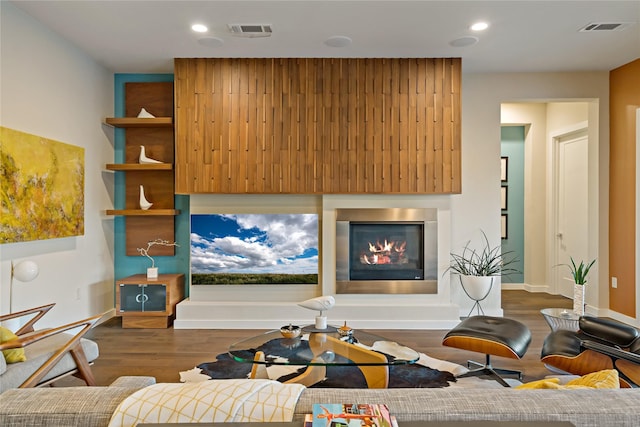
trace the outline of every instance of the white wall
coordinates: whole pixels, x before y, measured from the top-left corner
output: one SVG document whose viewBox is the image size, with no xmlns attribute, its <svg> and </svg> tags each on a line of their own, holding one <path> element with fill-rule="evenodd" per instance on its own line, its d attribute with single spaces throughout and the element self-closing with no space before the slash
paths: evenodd
<svg viewBox="0 0 640 427">
<path fill-rule="evenodd" d="M 41 25 L 9 2 L 3 0 L 0 4 L 1 26 L 1 41 L 0 86 L 2 94 L 0 106 L 0 125 L 85 148 L 85 236 L 0 245 L 0 312 L 7 313 L 12 261 L 31 259 L 39 264 L 40 276 L 28 284 L 14 281 L 13 292 L 13 311 L 55 302 L 56 306 L 39 324 L 44 327 L 57 325 L 113 309 L 113 220 L 102 215 L 105 209 L 111 206 L 112 176 L 102 172 L 105 164 L 113 160 L 113 148 L 109 138 L 110 130 L 101 125 L 103 118 L 113 114 L 113 75 L 81 51 Z"/>
</svg>

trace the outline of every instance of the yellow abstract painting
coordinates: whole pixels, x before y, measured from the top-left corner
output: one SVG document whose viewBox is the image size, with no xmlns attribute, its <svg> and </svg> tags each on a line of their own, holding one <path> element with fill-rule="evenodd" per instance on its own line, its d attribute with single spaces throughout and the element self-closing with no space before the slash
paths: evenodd
<svg viewBox="0 0 640 427">
<path fill-rule="evenodd" d="M 84 148 L 79 147 L 0 126 L 0 140 L 1 180 L 0 195 L 1 199 L 0 212 L 0 243 L 21 242 L 84 235 Z"/>
</svg>

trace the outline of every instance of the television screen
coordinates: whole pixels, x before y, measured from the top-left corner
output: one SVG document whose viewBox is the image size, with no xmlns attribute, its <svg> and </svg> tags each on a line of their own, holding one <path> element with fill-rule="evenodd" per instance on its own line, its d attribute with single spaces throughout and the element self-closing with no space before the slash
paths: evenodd
<svg viewBox="0 0 640 427">
<path fill-rule="evenodd" d="M 276 284 L 318 284 L 318 214 L 192 214 L 191 219 L 190 250 L 192 285 Z"/>
</svg>

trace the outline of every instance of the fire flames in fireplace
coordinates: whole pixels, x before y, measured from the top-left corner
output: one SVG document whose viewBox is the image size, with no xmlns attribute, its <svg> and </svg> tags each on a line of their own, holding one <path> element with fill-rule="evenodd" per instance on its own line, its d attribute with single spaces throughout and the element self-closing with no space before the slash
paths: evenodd
<svg viewBox="0 0 640 427">
<path fill-rule="evenodd" d="M 375 243 L 368 242 L 368 250 L 363 251 L 360 260 L 362 264 L 374 265 L 391 264 L 404 264 L 408 263 L 408 259 L 405 257 L 406 241 L 390 241 L 384 238 L 384 243 L 377 241 Z"/>
</svg>

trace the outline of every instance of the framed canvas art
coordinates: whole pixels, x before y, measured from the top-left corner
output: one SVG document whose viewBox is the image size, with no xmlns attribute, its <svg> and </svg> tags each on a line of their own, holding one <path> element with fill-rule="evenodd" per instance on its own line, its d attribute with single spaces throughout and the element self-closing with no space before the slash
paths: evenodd
<svg viewBox="0 0 640 427">
<path fill-rule="evenodd" d="M 4 177 L 0 185 L 1 206 L 0 225 L 0 243 L 21 242 L 84 235 L 84 148 L 0 126 L 0 158 Z"/>
<path fill-rule="evenodd" d="M 507 182 L 508 180 L 508 157 L 501 157 L 501 182 Z"/>
</svg>

